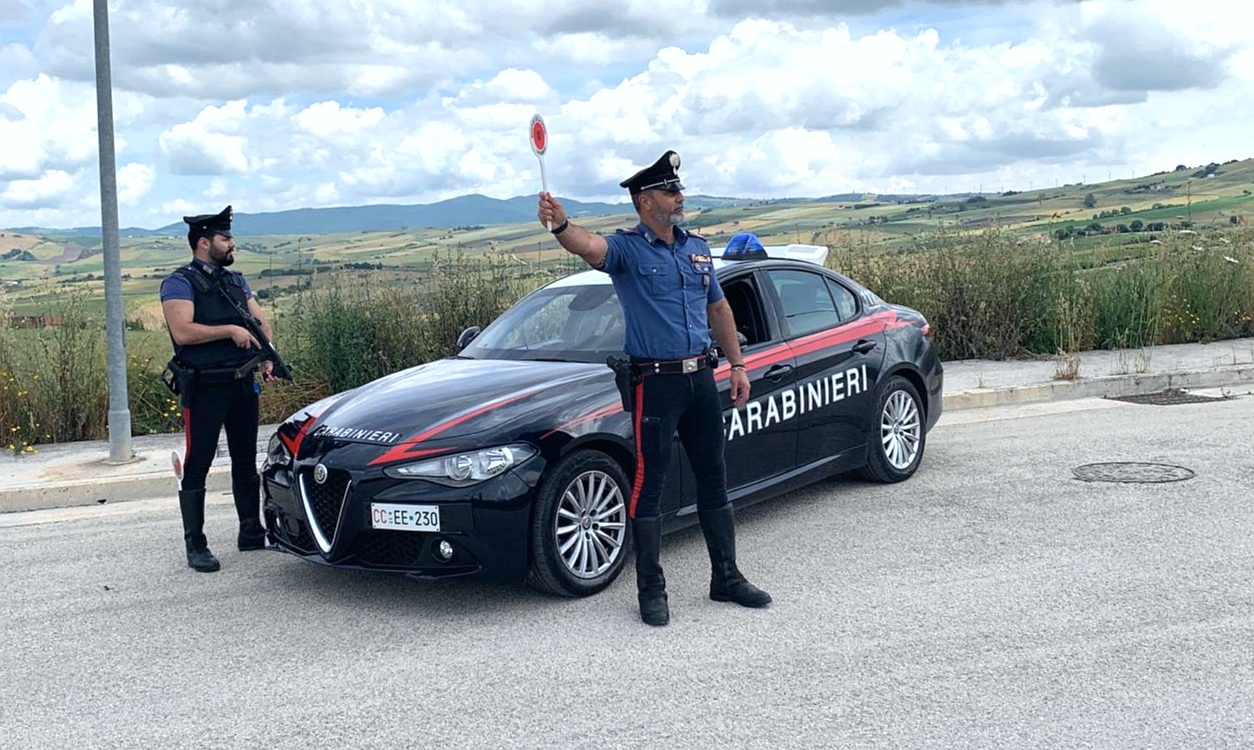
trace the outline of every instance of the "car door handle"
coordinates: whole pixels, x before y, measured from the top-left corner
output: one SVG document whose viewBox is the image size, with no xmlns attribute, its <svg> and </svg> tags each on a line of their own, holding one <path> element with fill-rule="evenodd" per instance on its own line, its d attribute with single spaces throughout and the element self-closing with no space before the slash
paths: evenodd
<svg viewBox="0 0 1254 750">
<path fill-rule="evenodd" d="M 877 342 L 873 340 L 859 340 L 852 348 L 853 351 L 860 354 L 864 354 L 870 352 L 877 346 Z"/>
<path fill-rule="evenodd" d="M 793 365 L 776 365 L 767 371 L 765 378 L 773 382 L 779 382 L 794 369 Z"/>
</svg>

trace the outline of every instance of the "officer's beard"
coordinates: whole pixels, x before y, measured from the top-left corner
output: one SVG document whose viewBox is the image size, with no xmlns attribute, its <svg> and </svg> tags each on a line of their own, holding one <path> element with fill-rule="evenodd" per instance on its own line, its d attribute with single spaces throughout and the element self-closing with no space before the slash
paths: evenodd
<svg viewBox="0 0 1254 750">
<path fill-rule="evenodd" d="M 681 206 L 668 213 L 660 208 L 654 211 L 653 215 L 654 221 L 661 225 L 680 226 L 685 220 L 685 216 L 683 207 Z"/>
<path fill-rule="evenodd" d="M 221 267 L 231 266 L 234 261 L 233 250 L 220 251 L 213 249 L 210 254 L 210 260 L 215 264 Z"/>
</svg>

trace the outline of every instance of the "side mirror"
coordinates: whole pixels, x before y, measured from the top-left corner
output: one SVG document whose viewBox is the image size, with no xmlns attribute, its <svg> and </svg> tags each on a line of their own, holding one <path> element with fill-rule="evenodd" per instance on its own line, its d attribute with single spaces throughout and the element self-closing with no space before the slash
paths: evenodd
<svg viewBox="0 0 1254 750">
<path fill-rule="evenodd" d="M 472 326 L 462 331 L 456 342 L 457 350 L 462 350 L 472 342 L 478 335 L 481 332 L 482 328 L 478 326 Z"/>
</svg>

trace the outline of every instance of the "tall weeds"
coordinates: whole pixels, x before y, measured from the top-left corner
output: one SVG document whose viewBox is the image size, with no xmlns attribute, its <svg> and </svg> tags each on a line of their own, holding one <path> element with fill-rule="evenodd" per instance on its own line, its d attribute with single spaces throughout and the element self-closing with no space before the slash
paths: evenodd
<svg viewBox="0 0 1254 750">
<path fill-rule="evenodd" d="M 829 265 L 870 288 L 886 300 L 916 308 L 929 318 L 942 359 L 1059 356 L 1060 372 L 1075 378 L 1067 357 L 1087 348 L 1137 349 L 1164 343 L 1201 342 L 1254 335 L 1254 231 L 1240 230 L 1197 235 L 1164 235 L 1159 241 L 1105 253 L 1101 247 L 1080 251 L 1062 242 L 1026 241 L 996 230 L 970 234 L 949 231 L 917 237 L 906 250 L 886 252 L 868 244 L 835 240 L 829 254 Z M 501 257 L 437 257 L 425 277 L 401 283 L 374 276 L 321 273 L 282 315 L 271 309 L 278 347 L 295 367 L 295 383 L 266 384 L 262 396 L 262 421 L 274 422 L 320 397 L 358 386 L 383 375 L 455 353 L 457 337 L 465 327 L 487 324 L 525 292 L 551 278 Z M 89 313 L 82 293 L 68 295 L 58 308 L 65 324 L 32 332 L 0 327 L 0 448 L 15 453 L 32 452 L 36 443 L 103 438 L 108 430 L 103 321 Z M 128 341 L 128 386 L 134 431 L 142 433 L 180 429 L 181 412 L 158 378 L 166 359 Z M 8 320 L 8 308 L 0 295 L 0 319 Z M 568 263 L 562 273 L 582 268 Z"/>
<path fill-rule="evenodd" d="M 918 237 L 907 250 L 887 253 L 863 244 L 833 245 L 827 264 L 871 288 L 886 300 L 916 308 L 929 318 L 942 359 L 992 358 L 1060 354 L 1091 348 L 1136 348 L 1167 343 L 1199 342 L 1254 335 L 1254 231 L 1166 236 L 1133 258 L 1121 257 L 1107 264 L 1095 263 L 1063 243 L 1025 241 L 995 230 L 971 234 L 944 232 Z"/>
<path fill-rule="evenodd" d="M 331 278 L 301 295 L 291 314 L 275 322 L 280 345 L 297 372 L 295 385 L 270 386 L 262 403 L 263 420 L 278 420 L 313 399 L 353 388 L 387 374 L 456 353 L 457 336 L 467 327 L 487 324 L 517 299 L 525 289 L 512 267 L 498 258 L 456 256 L 452 258 L 436 257 L 429 275 L 416 284 L 383 284 L 377 276 Z"/>
<path fill-rule="evenodd" d="M 107 427 L 107 385 L 101 374 L 105 369 L 103 320 L 89 313 L 83 291 L 75 291 L 65 297 L 60 306 L 62 324 L 41 330 L 39 336 L 20 335 L 26 332 L 6 330 L 3 336 L 0 363 L 0 426 L 5 450 L 18 454 L 31 451 L 35 443 L 83 440 L 104 434 Z"/>
</svg>

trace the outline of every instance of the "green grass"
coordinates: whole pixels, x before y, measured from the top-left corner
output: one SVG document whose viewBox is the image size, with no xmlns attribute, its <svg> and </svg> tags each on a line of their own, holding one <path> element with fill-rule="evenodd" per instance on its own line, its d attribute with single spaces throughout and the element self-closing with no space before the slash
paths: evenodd
<svg viewBox="0 0 1254 750">
<path fill-rule="evenodd" d="M 1254 230 L 1222 230 L 1190 235 L 1166 233 L 1157 243 L 1126 244 L 1124 234 L 1064 243 L 1029 240 L 1004 230 L 960 232 L 953 229 L 912 236 L 907 244 L 892 248 L 863 239 L 833 244 L 828 265 L 862 282 L 888 300 L 920 309 L 933 325 L 933 338 L 943 359 L 1057 356 L 1091 348 L 1126 348 L 1254 335 Z M 310 287 L 286 293 L 269 309 L 280 348 L 297 371 L 296 382 L 267 387 L 262 396 L 263 421 L 276 421 L 309 402 L 409 366 L 453 353 L 456 336 L 467 326 L 485 324 L 528 290 L 583 266 L 564 252 L 558 259 L 525 264 L 499 256 L 435 256 L 423 271 L 397 270 L 321 273 L 309 278 Z M 66 324 L 39 330 L 0 328 L 0 429 L 9 440 L 0 444 L 18 454 L 40 443 L 104 437 L 106 407 L 103 320 L 101 303 L 81 288 L 47 302 Z M 155 326 L 127 331 L 128 388 L 136 433 L 179 429 L 178 408 L 158 378 L 171 349 L 157 309 Z"/>
<path fill-rule="evenodd" d="M 1250 231 L 1230 223 L 1254 215 L 1254 160 L 1221 165 L 1218 178 L 1193 179 L 1194 169 L 1108 183 L 1051 187 L 972 202 L 958 200 L 897 204 L 866 196 L 861 201 L 815 202 L 764 201 L 689 213 L 690 222 L 716 246 L 740 231 L 754 231 L 767 244 L 822 244 L 831 247 L 831 264 L 891 300 L 920 309 L 934 323 L 937 344 L 946 358 L 1044 356 L 1092 347 L 1121 347 L 1215 339 L 1254 334 L 1254 281 Z M 461 327 L 485 323 L 523 292 L 582 267 L 536 223 L 460 229 L 417 228 L 399 231 L 238 238 L 237 262 L 274 320 L 280 344 L 298 367 L 298 383 L 268 389 L 262 400 L 267 419 L 276 419 L 309 399 L 448 352 Z M 9 315 L 60 314 L 75 322 L 71 326 L 35 331 L 0 329 L 0 431 L 35 442 L 100 437 L 103 431 L 103 256 L 98 250 L 78 260 L 58 263 L 69 243 L 98 248 L 98 238 L 0 232 L 0 253 L 18 247 L 36 258 L 32 261 L 0 261 L 0 314 Z M 120 245 L 134 424 L 138 432 L 171 430 L 170 399 L 155 377 L 170 354 L 157 295 L 161 279 L 191 256 L 182 238 L 127 238 Z M 1104 225 L 1192 220 L 1196 235 L 1169 231 L 1075 236 L 1057 243 L 1055 230 L 1092 224 L 1094 215 L 1125 206 L 1132 212 L 1096 221 Z M 582 227 L 607 233 L 636 221 L 626 214 L 580 218 Z M 55 362 L 58 378 L 48 379 L 47 362 Z M 1155 183 L 1161 190 L 1128 192 Z M 353 271 L 346 264 L 383 267 Z M 82 388 L 64 375 L 82 376 Z M 1096 206 L 1083 206 L 1090 193 Z"/>
</svg>

